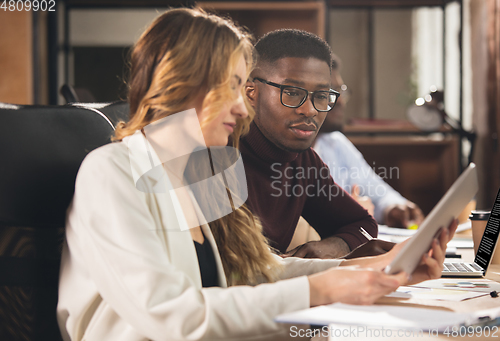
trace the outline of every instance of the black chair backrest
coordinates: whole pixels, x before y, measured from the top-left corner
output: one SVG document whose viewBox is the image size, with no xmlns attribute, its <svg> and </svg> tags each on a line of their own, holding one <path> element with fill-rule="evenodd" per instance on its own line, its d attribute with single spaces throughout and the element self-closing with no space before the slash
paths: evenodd
<svg viewBox="0 0 500 341">
<path fill-rule="evenodd" d="M 0 200 L 0 340 L 61 340 L 56 318 L 57 290 L 61 247 L 64 236 L 65 215 L 73 195 L 76 175 L 82 161 L 90 151 L 109 142 L 114 128 L 105 116 L 98 112 L 83 108 L 64 106 L 17 106 L 0 103 L 0 123 L 4 131 L 0 136 Z"/>
<path fill-rule="evenodd" d="M 106 116 L 110 120 L 114 127 L 116 127 L 117 123 L 121 121 L 127 122 L 129 119 L 129 106 L 128 102 L 122 101 L 116 101 L 118 102 L 102 103 L 71 103 L 66 106 L 73 106 L 85 108 L 91 110 L 96 110 L 100 112 Z"/>
</svg>

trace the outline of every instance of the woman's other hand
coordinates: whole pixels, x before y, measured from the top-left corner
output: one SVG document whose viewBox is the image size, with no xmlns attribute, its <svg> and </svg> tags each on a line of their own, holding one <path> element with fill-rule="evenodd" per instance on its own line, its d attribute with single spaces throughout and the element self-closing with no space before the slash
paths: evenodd
<svg viewBox="0 0 500 341">
<path fill-rule="evenodd" d="M 325 271 L 308 277 L 310 285 L 310 305 L 313 306 L 338 302 L 352 304 L 368 305 L 374 303 L 377 299 L 394 291 L 401 285 L 415 284 L 426 280 L 440 278 L 445 257 L 447 243 L 452 239 L 458 226 L 457 220 L 453 220 L 447 229 L 442 229 L 441 234 L 432 243 L 431 250 L 423 255 L 420 264 L 410 276 L 403 272 L 393 275 L 386 275 L 382 270 L 389 264 L 405 245 L 407 241 L 395 245 L 388 253 L 378 256 L 354 259 L 344 261 L 343 266 Z"/>
<path fill-rule="evenodd" d="M 423 256 L 420 264 L 414 271 L 408 284 L 415 284 L 427 280 L 440 278 L 443 268 L 443 263 L 445 259 L 447 244 L 453 237 L 458 226 L 458 221 L 454 220 L 447 229 L 442 229 L 440 236 L 434 239 L 432 245 L 431 250 Z"/>
<path fill-rule="evenodd" d="M 401 285 L 405 284 L 408 280 L 408 276 L 404 273 L 400 273 L 396 275 L 389 275 L 377 270 L 360 268 L 356 266 L 344 267 L 333 268 L 323 272 L 309 276 L 310 292 L 310 307 L 314 306 L 339 302 L 349 304 L 366 305 L 373 304 L 377 299 L 394 291 Z"/>
</svg>

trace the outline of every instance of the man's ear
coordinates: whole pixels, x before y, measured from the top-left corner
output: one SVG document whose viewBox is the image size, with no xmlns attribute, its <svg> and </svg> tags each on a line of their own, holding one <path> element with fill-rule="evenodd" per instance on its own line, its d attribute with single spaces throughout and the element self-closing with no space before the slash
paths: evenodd
<svg viewBox="0 0 500 341">
<path fill-rule="evenodd" d="M 249 102 L 253 108 L 255 105 L 257 98 L 258 94 L 258 90 L 256 86 L 254 81 L 247 80 L 246 84 L 245 85 L 245 92 Z"/>
</svg>

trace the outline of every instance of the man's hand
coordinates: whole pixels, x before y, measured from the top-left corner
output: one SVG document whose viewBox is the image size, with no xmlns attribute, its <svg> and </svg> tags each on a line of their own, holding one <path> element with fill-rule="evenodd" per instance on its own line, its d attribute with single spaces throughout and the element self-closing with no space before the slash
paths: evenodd
<svg viewBox="0 0 500 341">
<path fill-rule="evenodd" d="M 409 279 L 408 284 L 415 284 L 426 280 L 440 278 L 446 251 L 446 246 L 449 240 L 451 240 L 450 231 L 452 237 L 457 226 L 455 222 L 452 222 L 449 227 L 442 229 L 438 237 L 434 239 L 431 245 L 431 249 L 423 255 L 419 264 Z M 406 241 L 396 244 L 392 250 L 382 256 L 363 258 L 360 260 L 362 265 L 368 268 L 378 269 L 383 270 L 386 266 L 390 264 L 395 257 L 409 240 L 408 238 Z"/>
<path fill-rule="evenodd" d="M 431 246 L 431 250 L 423 255 L 420 263 L 413 273 L 411 279 L 410 284 L 414 284 L 425 280 L 439 278 L 441 274 L 444 258 L 445 260 L 446 245 L 453 237 L 458 225 L 456 219 L 449 224 L 448 228 L 443 228 L 439 236 L 436 238 Z M 408 242 L 409 238 L 405 241 L 394 245 L 394 247 L 388 252 L 380 256 L 349 259 L 344 261 L 340 266 L 348 266 L 357 265 L 366 268 L 370 268 L 376 270 L 382 270 L 388 265 L 389 265 L 396 256 Z"/>
<path fill-rule="evenodd" d="M 440 278 L 445 257 L 446 245 L 452 238 L 458 225 L 456 219 L 447 228 L 443 228 L 438 238 L 434 239 L 430 251 L 424 254 L 419 265 L 410 277 L 406 273 L 402 272 L 395 275 L 387 275 L 382 271 L 394 258 L 401 250 L 407 241 L 395 245 L 392 250 L 383 255 L 351 260 L 346 260 L 338 267 L 308 276 L 310 287 L 310 305 L 313 306 L 338 302 L 350 304 L 372 304 L 379 298 L 395 290 L 401 285 L 415 284 L 426 280 Z"/>
<path fill-rule="evenodd" d="M 386 208 L 384 216 L 384 220 L 386 225 L 393 227 L 407 228 L 409 226 L 413 224 L 419 225 L 423 221 L 424 217 L 423 213 L 419 207 L 412 202 L 408 201 L 404 204 L 392 205 Z"/>
<path fill-rule="evenodd" d="M 319 241 L 311 241 L 304 244 L 300 245 L 294 249 L 289 251 L 281 256 L 284 258 L 289 257 L 312 258 L 320 258 L 325 259 L 338 258 L 344 256 L 350 252 L 350 249 L 346 242 L 342 239 L 337 237 L 330 237 Z"/>
<path fill-rule="evenodd" d="M 391 242 L 375 238 L 359 246 L 345 256 L 340 258 L 349 259 L 361 257 L 374 256 L 378 255 L 383 254 L 391 250 L 395 244 Z"/>
<path fill-rule="evenodd" d="M 374 216 L 374 205 L 371 200 L 368 196 L 360 196 L 360 189 L 358 185 L 354 184 L 352 187 L 351 194 L 352 198 L 357 201 L 358 204 L 368 211 L 370 215 Z"/>
</svg>

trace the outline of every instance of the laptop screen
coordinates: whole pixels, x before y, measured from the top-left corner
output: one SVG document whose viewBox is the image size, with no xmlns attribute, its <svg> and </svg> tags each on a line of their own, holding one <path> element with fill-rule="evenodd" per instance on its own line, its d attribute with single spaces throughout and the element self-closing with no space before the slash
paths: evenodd
<svg viewBox="0 0 500 341">
<path fill-rule="evenodd" d="M 496 245 L 499 233 L 500 215 L 500 189 L 492 208 L 491 213 L 484 232 L 483 236 L 479 245 L 477 254 L 475 258 L 475 263 L 481 266 L 485 271 L 489 265 L 491 259 Z"/>
</svg>

